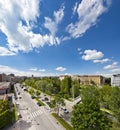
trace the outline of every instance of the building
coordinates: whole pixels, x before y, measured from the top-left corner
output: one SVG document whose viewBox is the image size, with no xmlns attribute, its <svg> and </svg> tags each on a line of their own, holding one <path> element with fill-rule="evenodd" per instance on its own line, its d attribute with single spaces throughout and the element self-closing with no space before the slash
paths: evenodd
<svg viewBox="0 0 120 130">
<path fill-rule="evenodd" d="M 79 80 L 80 84 L 89 85 L 95 85 L 99 86 L 104 84 L 105 82 L 105 77 L 104 77 L 100 75 L 69 75 L 69 76 L 73 79 L 71 80 L 77 80 L 75 79 Z M 64 78 L 68 76 L 68 75 L 61 75 L 59 78 L 61 80 L 65 79 Z"/>
<path fill-rule="evenodd" d="M 6 74 L 2 73 L 4 74 L 0 74 L 0 82 L 5 82 L 6 80 Z"/>
<path fill-rule="evenodd" d="M 6 94 L 10 93 L 11 86 L 10 82 L 0 82 L 0 95 Z"/>
<path fill-rule="evenodd" d="M 111 85 L 114 86 L 120 86 L 120 74 L 116 74 L 112 76 L 111 79 Z"/>
<path fill-rule="evenodd" d="M 73 75 L 72 77 L 73 81 L 75 79 L 80 80 L 80 84 L 88 85 L 92 85 L 90 84 L 94 85 L 92 84 L 99 86 L 104 84 L 105 82 L 105 78 L 103 76 L 99 75 Z"/>
<path fill-rule="evenodd" d="M 5 99 L 9 100 L 9 101 L 12 105 L 12 98 L 13 94 L 11 92 L 10 94 L 11 87 L 11 83 L 9 82 L 0 82 L 0 100 L 7 100 Z"/>
</svg>

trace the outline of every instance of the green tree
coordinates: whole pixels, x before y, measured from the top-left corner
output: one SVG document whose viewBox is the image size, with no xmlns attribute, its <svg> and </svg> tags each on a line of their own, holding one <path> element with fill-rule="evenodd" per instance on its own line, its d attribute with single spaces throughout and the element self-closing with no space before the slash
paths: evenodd
<svg viewBox="0 0 120 130">
<path fill-rule="evenodd" d="M 36 96 L 39 96 L 40 94 L 41 93 L 37 90 L 36 92 Z"/>
<path fill-rule="evenodd" d="M 119 123 L 120 121 L 120 88 L 118 87 L 113 87 L 112 90 L 112 94 L 110 100 L 111 101 L 110 105 L 110 109 L 114 112 L 115 116 L 118 120 Z"/>
<path fill-rule="evenodd" d="M 71 84 L 72 82 L 71 77 L 65 77 L 61 82 L 61 93 L 63 93 L 65 98 L 69 98 L 70 96 Z"/>
<path fill-rule="evenodd" d="M 111 122 L 110 121 L 105 114 L 105 113 L 100 110 L 100 107 L 99 94 L 97 90 L 94 86 L 89 86 L 85 88 L 82 88 L 81 94 L 82 102 L 83 103 L 80 103 L 74 106 L 74 108 L 72 114 L 71 121 L 73 126 L 75 130 L 110 130 L 111 126 Z"/>
<path fill-rule="evenodd" d="M 35 93 L 34 89 L 32 88 L 30 88 L 29 93 L 32 95 L 36 94 Z"/>
<path fill-rule="evenodd" d="M 76 80 L 72 81 L 71 94 L 74 99 L 76 97 L 79 96 L 80 93 L 79 88 L 80 90 L 80 85 L 79 80 Z"/>
<path fill-rule="evenodd" d="M 61 106 L 65 106 L 65 104 L 64 99 L 60 96 L 56 96 L 53 101 L 52 99 L 51 101 L 50 104 L 51 102 L 51 107 L 54 108 L 58 109 L 57 110 L 57 114 L 59 115 L 59 110 Z"/>
<path fill-rule="evenodd" d="M 110 109 L 111 98 L 112 92 L 112 87 L 107 85 L 104 85 L 104 87 L 103 85 L 101 89 L 100 87 L 99 93 L 101 105 L 101 107 L 108 109 Z"/>
</svg>

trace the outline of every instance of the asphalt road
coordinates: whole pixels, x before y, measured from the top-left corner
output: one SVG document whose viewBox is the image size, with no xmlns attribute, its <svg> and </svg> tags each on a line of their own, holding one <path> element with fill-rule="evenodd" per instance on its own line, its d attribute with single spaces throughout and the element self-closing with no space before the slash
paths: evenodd
<svg viewBox="0 0 120 130">
<path fill-rule="evenodd" d="M 31 97 L 27 92 L 22 89 L 21 88 L 18 83 L 17 85 L 16 83 L 17 91 L 17 95 L 19 91 L 20 93 L 20 94 L 16 96 L 21 97 L 19 100 L 19 97 L 16 101 L 16 104 L 19 104 L 17 105 L 19 114 L 22 116 L 12 127 L 7 130 L 65 130 L 59 123 L 58 125 L 56 119 L 52 117 L 50 112 L 46 107 L 42 106 L 39 107 L 37 104 L 37 102 L 33 99 Z"/>
</svg>

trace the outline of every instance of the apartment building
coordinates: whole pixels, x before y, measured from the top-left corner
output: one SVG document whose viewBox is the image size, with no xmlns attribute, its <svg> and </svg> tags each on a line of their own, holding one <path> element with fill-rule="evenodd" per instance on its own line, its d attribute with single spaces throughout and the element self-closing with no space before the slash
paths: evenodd
<svg viewBox="0 0 120 130">
<path fill-rule="evenodd" d="M 0 82 L 0 95 L 5 94 L 11 93 L 10 92 L 11 86 L 10 82 Z"/>
<path fill-rule="evenodd" d="M 80 80 L 80 84 L 89 85 L 93 84 L 99 86 L 104 84 L 105 82 L 105 77 L 104 77 L 100 75 L 68 75 L 71 76 L 72 80 L 76 80 L 74 79 Z M 66 77 L 68 76 L 66 75 L 62 75 L 58 78 L 61 80 L 62 80 Z"/>
<path fill-rule="evenodd" d="M 0 100 L 4 100 L 8 99 L 11 103 L 12 101 L 12 95 L 14 95 L 10 93 L 11 85 L 11 83 L 9 82 L 0 82 Z"/>
<path fill-rule="evenodd" d="M 111 85 L 114 86 L 120 86 L 120 74 L 116 74 L 112 76 L 111 79 Z"/>
</svg>

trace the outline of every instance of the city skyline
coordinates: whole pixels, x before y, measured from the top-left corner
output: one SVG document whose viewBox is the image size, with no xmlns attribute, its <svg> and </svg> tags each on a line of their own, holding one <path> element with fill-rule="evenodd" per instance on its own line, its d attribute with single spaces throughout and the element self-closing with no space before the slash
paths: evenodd
<svg viewBox="0 0 120 130">
<path fill-rule="evenodd" d="M 120 16 L 118 13 L 120 10 L 119 6 L 120 2 L 119 0 L 114 1 L 112 0 L 92 0 L 94 1 L 86 0 L 75 0 L 70 2 L 61 0 L 62 1 L 52 0 L 54 1 L 40 0 L 19 0 L 21 1 L 13 0 L 9 1 L 5 0 L 0 2 L 0 73 L 4 73 L 8 74 L 13 73 L 20 76 L 54 76 L 66 74 L 78 74 L 82 75 L 87 74 L 92 75 L 90 74 L 103 75 L 108 76 L 113 74 L 120 73 L 120 59 L 119 55 L 120 43 Z"/>
</svg>

